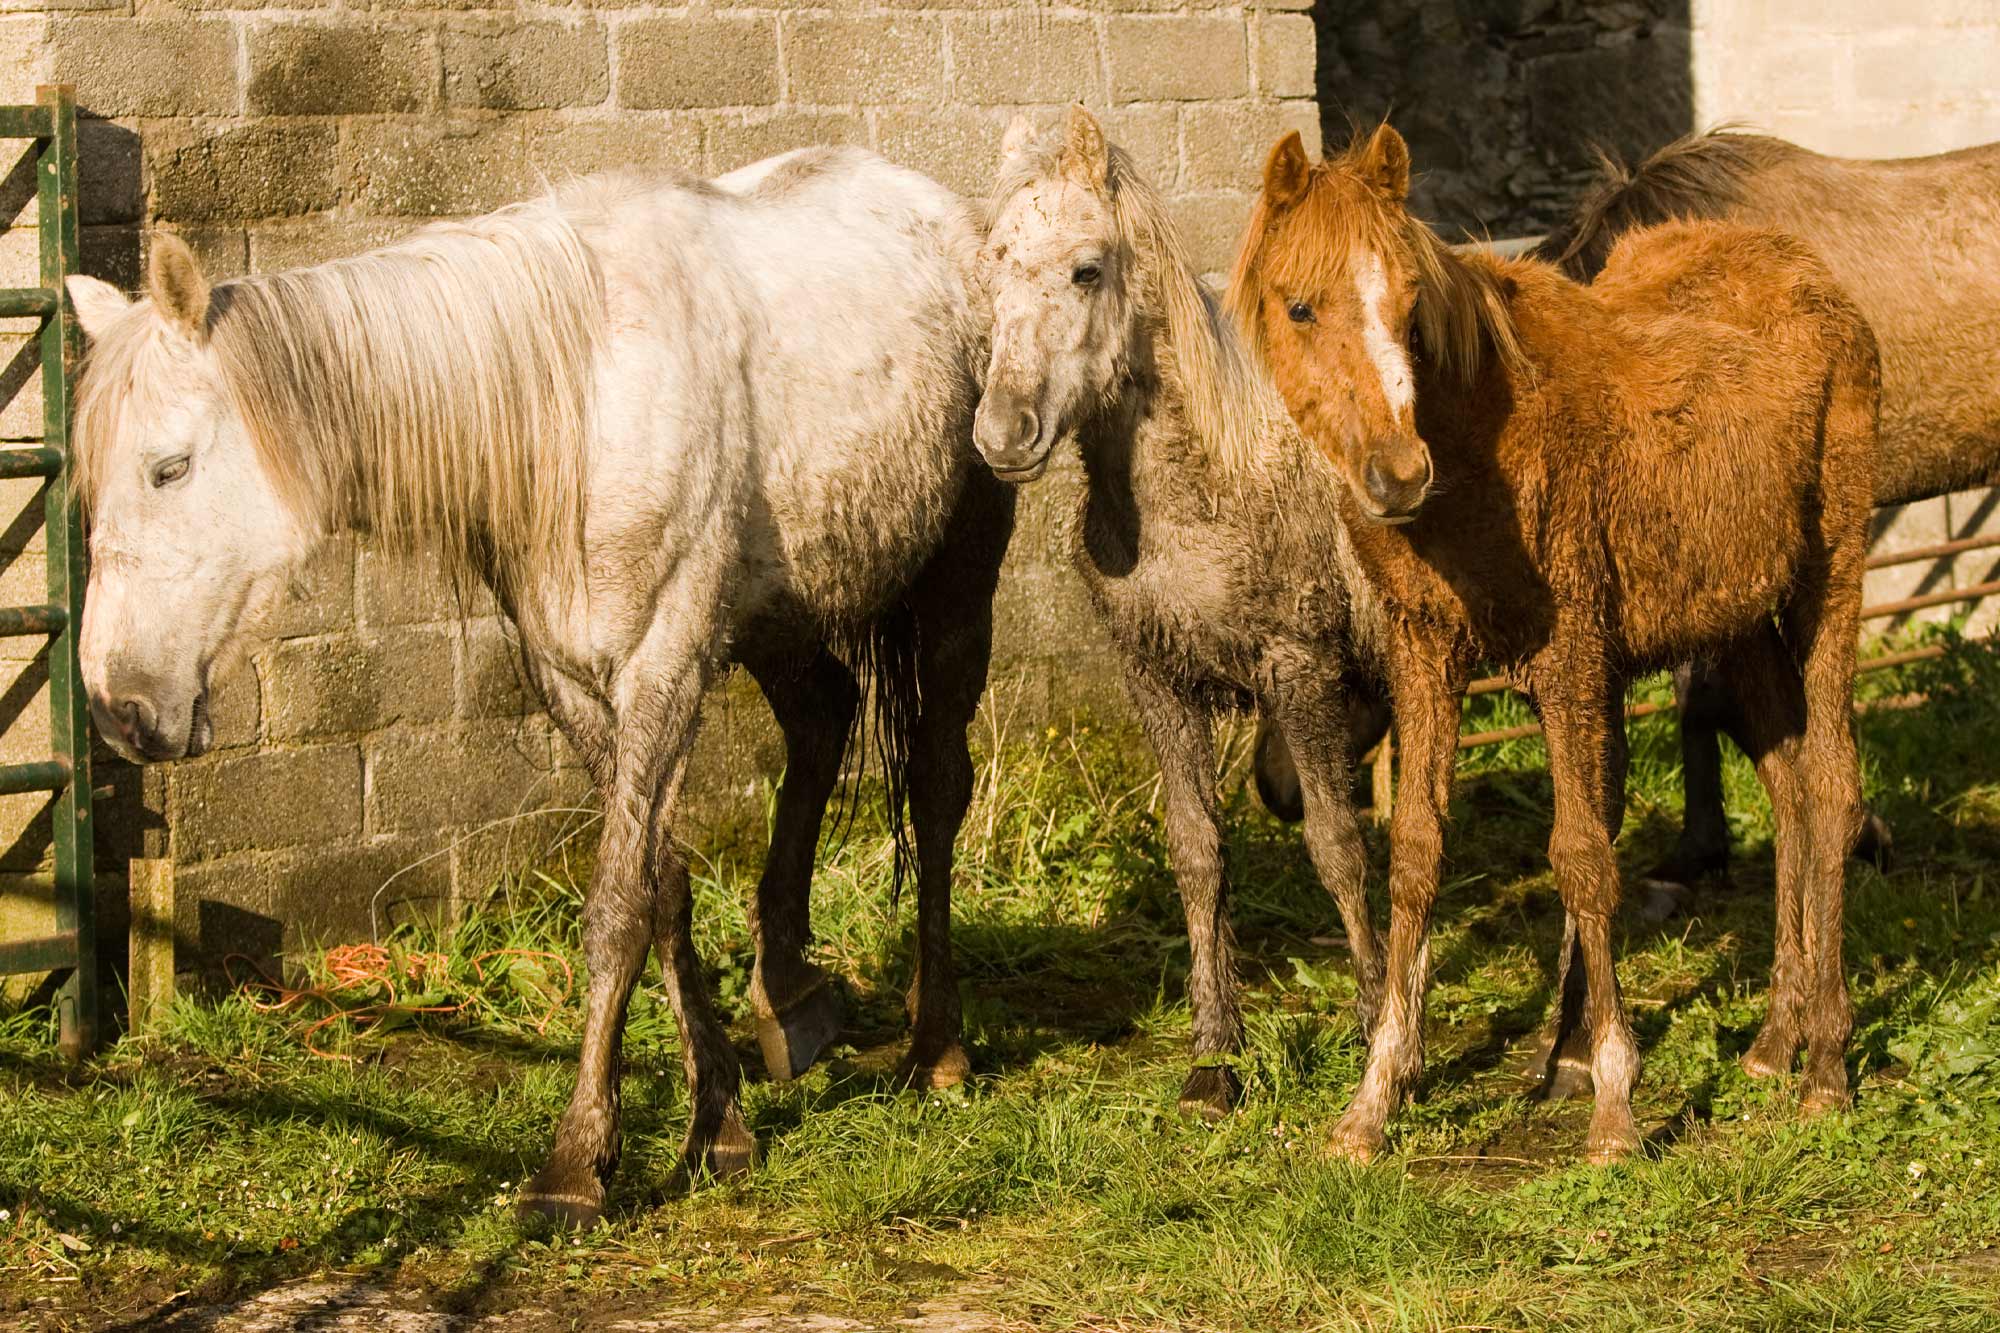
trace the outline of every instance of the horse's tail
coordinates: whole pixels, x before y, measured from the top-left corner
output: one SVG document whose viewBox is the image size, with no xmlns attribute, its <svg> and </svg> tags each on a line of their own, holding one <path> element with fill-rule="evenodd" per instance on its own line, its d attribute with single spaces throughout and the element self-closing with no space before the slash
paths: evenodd
<svg viewBox="0 0 2000 1333">
<path fill-rule="evenodd" d="M 1602 270 L 1617 239 L 1628 230 L 1678 219 L 1723 219 L 1742 200 L 1747 180 L 1757 170 L 1787 154 L 1802 151 L 1785 142 L 1726 125 L 1675 140 L 1649 155 L 1635 170 L 1600 148 L 1600 174 L 1565 221 L 1553 229 L 1530 254 L 1535 258 L 1558 265 L 1575 280 L 1589 282 Z"/>
<path fill-rule="evenodd" d="M 871 621 L 849 644 L 849 667 L 872 696 L 869 706 L 856 710 L 845 752 L 866 757 L 872 730 L 873 751 L 883 773 L 885 813 L 893 844 L 892 904 L 897 903 L 906 876 L 915 872 L 916 852 L 908 818 L 910 755 L 921 701 L 917 670 L 919 630 L 915 613 L 900 602 Z M 850 804 L 839 822 L 851 821 L 854 807 Z"/>
</svg>

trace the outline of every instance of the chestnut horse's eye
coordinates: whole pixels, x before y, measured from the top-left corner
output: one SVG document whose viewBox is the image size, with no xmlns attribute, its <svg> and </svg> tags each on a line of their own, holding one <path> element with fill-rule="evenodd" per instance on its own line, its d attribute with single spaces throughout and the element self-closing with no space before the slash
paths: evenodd
<svg viewBox="0 0 2000 1333">
<path fill-rule="evenodd" d="M 1311 306 L 1303 301 L 1296 300 L 1290 303 L 1287 313 L 1290 319 L 1295 323 L 1306 324 L 1315 322 L 1316 316 Z"/>
<path fill-rule="evenodd" d="M 1100 266 L 1094 263 L 1085 263 L 1077 266 L 1072 272 L 1072 280 L 1075 285 L 1086 287 L 1095 285 L 1101 277 L 1101 271 Z"/>
</svg>

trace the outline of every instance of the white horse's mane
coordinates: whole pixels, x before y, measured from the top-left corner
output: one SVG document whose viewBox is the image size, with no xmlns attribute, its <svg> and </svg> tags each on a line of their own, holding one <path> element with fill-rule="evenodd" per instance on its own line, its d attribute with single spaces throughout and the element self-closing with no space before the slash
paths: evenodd
<svg viewBox="0 0 2000 1333">
<path fill-rule="evenodd" d="M 584 461 L 592 427 L 591 374 L 605 322 L 603 279 L 597 262 L 554 196 L 460 223 L 437 224 L 385 249 L 308 268 L 220 283 L 211 296 L 206 335 L 227 391 L 280 498 L 305 524 L 325 530 L 353 521 L 393 549 L 436 551 L 455 581 L 486 571 L 517 587 L 544 576 L 567 582 L 581 567 Z M 144 300 L 91 343 L 77 411 L 75 478 L 86 505 L 97 489 L 124 421 L 146 422 L 174 390 L 180 350 Z"/>
<path fill-rule="evenodd" d="M 1132 286 L 1143 312 L 1164 326 L 1168 371 L 1178 380 L 1194 436 L 1217 460 L 1233 467 L 1253 460 L 1278 406 L 1266 381 L 1236 331 L 1196 273 L 1166 202 L 1144 177 L 1124 148 L 1107 143 L 1106 191 L 1121 242 L 1131 250 L 1138 268 Z M 1062 174 L 1063 136 L 1055 135 L 1029 144 L 1004 164 L 991 199 L 988 221 L 1020 190 Z"/>
</svg>

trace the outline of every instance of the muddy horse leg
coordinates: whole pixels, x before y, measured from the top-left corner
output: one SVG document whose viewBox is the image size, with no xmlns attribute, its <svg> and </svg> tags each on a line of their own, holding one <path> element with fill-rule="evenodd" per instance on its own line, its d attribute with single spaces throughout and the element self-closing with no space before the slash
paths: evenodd
<svg viewBox="0 0 2000 1333">
<path fill-rule="evenodd" d="M 1462 673 L 1443 676 L 1443 654 L 1426 644 L 1392 639 L 1390 673 L 1396 729 L 1402 751 L 1399 789 L 1391 819 L 1390 924 L 1382 999 L 1363 1076 L 1352 1102 L 1332 1133 L 1328 1151 L 1355 1160 L 1370 1160 L 1384 1147 L 1387 1122 L 1422 1072 L 1425 993 L 1428 979 L 1428 930 L 1443 866 L 1443 832 L 1455 760 L 1460 705 L 1465 683 Z"/>
<path fill-rule="evenodd" d="M 645 674 L 628 666 L 628 678 L 649 682 L 615 711 L 583 699 L 573 688 L 559 685 L 549 697 L 560 724 L 576 726 L 579 751 L 609 778 L 602 790 L 605 818 L 597 865 L 584 903 L 585 1019 L 575 1090 L 559 1124 L 550 1157 L 522 1192 L 522 1208 L 581 1224 L 600 1215 L 607 1185 L 618 1161 L 622 1036 L 632 987 L 664 916 L 672 916 L 677 877 L 680 927 L 686 929 L 686 872 L 666 876 L 679 863 L 663 833 L 675 806 L 706 674 L 697 654 L 662 652 L 658 659 L 675 667 Z M 683 1018 L 683 1042 L 699 1128 L 701 1107 L 719 1097 L 733 1108 L 736 1088 L 735 1063 L 703 994 L 690 1022 Z M 703 990 L 696 972 L 693 989 Z"/>
<path fill-rule="evenodd" d="M 1555 802 L 1555 817 L 1549 845 L 1550 860 L 1565 908 L 1574 921 L 1574 936 L 1583 963 L 1586 1019 L 1591 1038 L 1590 1071 L 1596 1099 L 1585 1151 L 1592 1162 L 1614 1161 L 1637 1148 L 1639 1140 L 1629 1098 L 1639 1073 L 1639 1055 L 1616 980 L 1611 939 L 1620 886 L 1609 824 L 1608 794 L 1618 786 L 1614 779 L 1622 749 L 1623 715 L 1608 681 L 1605 658 L 1596 645 L 1580 646 L 1537 675 Z"/>
<path fill-rule="evenodd" d="M 837 782 L 861 693 L 850 671 L 820 645 L 804 663 L 753 658 L 746 662 L 771 706 L 786 741 L 786 766 L 778 797 L 769 850 L 751 915 L 757 953 L 749 994 L 760 1047 L 770 1077 L 782 1081 L 800 1076 L 841 1032 L 842 1000 L 833 979 L 805 957 L 810 943 L 810 889 L 824 814 Z"/>
<path fill-rule="evenodd" d="M 1215 767 L 1211 720 L 1206 710 L 1179 694 L 1141 663 L 1128 659 L 1124 675 L 1137 712 L 1160 766 L 1164 829 L 1188 932 L 1191 963 L 1189 989 L 1192 1014 L 1192 1064 L 1178 1099 L 1181 1112 L 1214 1121 L 1227 1114 L 1240 1094 L 1241 1082 L 1230 1063 L 1241 1048 L 1242 1030 L 1219 808 L 1214 789 Z"/>
<path fill-rule="evenodd" d="M 1594 1040 L 1590 1026 L 1585 969 L 1575 916 L 1565 907 L 1564 933 L 1559 947 L 1555 991 L 1555 1017 L 1540 1042 L 1529 1072 L 1541 1082 L 1544 1099 L 1561 1100 L 1590 1095 L 1594 1088 L 1591 1071 Z M 1623 690 L 1614 685 L 1607 690 L 1604 715 L 1617 721 L 1607 732 L 1605 744 L 1606 762 L 1600 800 L 1607 837 L 1614 845 L 1622 828 L 1629 752 L 1628 738 L 1623 722 Z"/>
<path fill-rule="evenodd" d="M 1369 914 L 1366 892 L 1366 850 L 1351 794 L 1352 772 L 1348 702 L 1339 686 L 1318 680 L 1290 682 L 1275 693 L 1269 710 L 1279 723 L 1293 760 L 1302 801 L 1306 847 L 1323 886 L 1336 903 L 1349 943 L 1357 984 L 1357 1019 L 1365 1040 L 1373 1031 L 1380 1009 L 1384 965 L 1380 945 Z"/>
<path fill-rule="evenodd" d="M 909 745 L 908 794 L 918 880 L 916 973 L 907 999 L 913 1034 L 898 1077 L 912 1087 L 954 1087 L 970 1074 L 970 1063 L 962 1043 L 962 1013 L 951 943 L 951 908 L 954 844 L 974 792 L 974 771 L 966 736 L 986 684 L 992 637 L 991 605 L 1012 527 L 1015 492 L 979 469 L 950 521 L 950 536 L 912 586 L 909 601 L 914 623 L 918 705 Z"/>
<path fill-rule="evenodd" d="M 1730 853 L 1729 833 L 1723 799 L 1720 736 L 1727 730 L 1736 739 L 1736 703 L 1722 683 L 1722 670 L 1716 662 L 1698 661 L 1677 666 L 1672 676 L 1678 714 L 1684 790 L 1684 818 L 1675 849 L 1667 859 L 1647 872 L 1646 879 L 1666 886 L 1667 893 L 1677 896 L 1707 875 L 1726 869 Z"/>
</svg>

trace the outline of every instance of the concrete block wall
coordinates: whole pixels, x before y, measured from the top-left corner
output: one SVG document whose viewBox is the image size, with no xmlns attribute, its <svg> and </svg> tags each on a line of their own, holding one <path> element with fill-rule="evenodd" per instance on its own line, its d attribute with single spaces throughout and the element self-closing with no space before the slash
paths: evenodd
<svg viewBox="0 0 2000 1333">
<path fill-rule="evenodd" d="M 589 0 L 568 5 L 472 0 L 0 0 L 0 102 L 30 101 L 37 82 L 74 82 L 88 118 L 82 135 L 86 269 L 128 288 L 137 285 L 147 233 L 167 227 L 188 240 L 217 277 L 311 263 L 392 240 L 430 218 L 478 213 L 533 194 L 547 181 L 608 168 L 671 168 L 709 175 L 804 143 L 861 142 L 968 193 L 985 191 L 1011 113 L 1087 102 L 1173 201 L 1203 266 L 1224 267 L 1267 144 L 1285 127 L 1318 139 L 1310 0 L 1003 0 L 765 0 L 688 6 Z M 469 901 L 578 826 L 589 796 L 565 748 L 520 689 L 503 624 L 482 607 L 464 624 L 438 580 L 348 541 L 317 563 L 256 650 L 216 685 L 218 750 L 199 760 L 142 771 L 107 762 L 100 780 L 115 786 L 100 841 L 109 871 L 142 854 L 175 863 L 184 958 L 365 935 L 373 919 Z M 1000 605 L 994 710 L 1016 725 L 1042 725 L 1071 708 L 1118 709 L 1123 696 L 1065 556 L 1061 526 L 1081 483 L 1072 464 L 1029 493 Z M 740 675 L 711 698 L 695 773 L 696 824 L 740 813 L 783 765 L 767 711 Z M 17 330 L 0 329 L 0 441 L 33 438 L 41 418 Z M 0 800 L 5 868 L 30 868 L 47 853 L 32 797 Z M 30 280 L 32 209 L 0 193 L 0 281 Z M 0 529 L 4 581 L 40 577 L 32 522 Z M 35 748 L 32 668 L 0 706 L 20 705 L 0 749 Z"/>
</svg>

